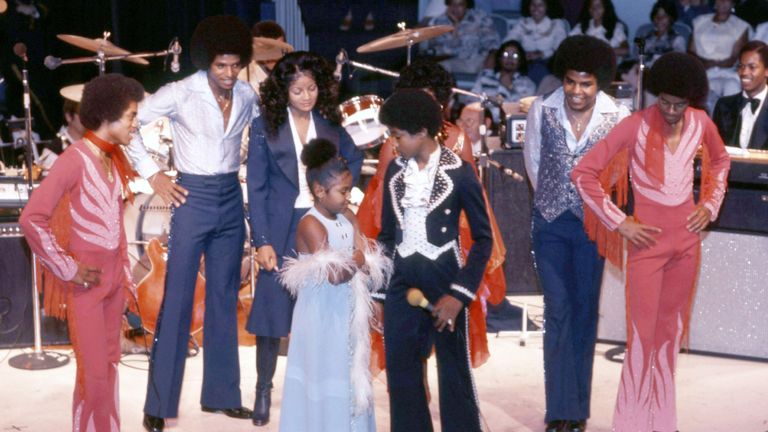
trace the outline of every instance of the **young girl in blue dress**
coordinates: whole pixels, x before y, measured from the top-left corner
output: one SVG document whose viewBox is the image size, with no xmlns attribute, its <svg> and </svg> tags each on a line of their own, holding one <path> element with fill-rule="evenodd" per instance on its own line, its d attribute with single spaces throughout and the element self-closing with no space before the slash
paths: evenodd
<svg viewBox="0 0 768 432">
<path fill-rule="evenodd" d="M 280 431 L 340 431 L 363 432 L 375 430 L 375 424 L 369 368 L 370 356 L 369 322 L 372 316 L 370 291 L 383 287 L 392 264 L 360 235 L 355 216 L 347 206 L 354 179 L 344 159 L 337 155 L 336 146 L 324 139 L 314 139 L 302 150 L 301 159 L 307 168 L 306 178 L 315 202 L 298 224 L 296 238 L 297 259 L 286 259 L 280 278 L 284 286 L 296 297 L 280 421 Z"/>
</svg>

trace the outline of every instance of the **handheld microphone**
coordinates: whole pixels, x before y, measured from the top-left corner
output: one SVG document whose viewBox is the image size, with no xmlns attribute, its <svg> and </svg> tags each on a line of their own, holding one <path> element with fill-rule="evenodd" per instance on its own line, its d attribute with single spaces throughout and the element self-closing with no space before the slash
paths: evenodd
<svg viewBox="0 0 768 432">
<path fill-rule="evenodd" d="M 45 57 L 44 62 L 45 67 L 49 69 L 49 70 L 53 70 L 59 67 L 62 63 L 62 59 L 60 58 L 49 55 Z"/>
<path fill-rule="evenodd" d="M 22 42 L 18 42 L 13 46 L 13 50 L 14 54 L 21 58 L 25 63 L 28 61 L 27 52 L 27 46 Z"/>
<path fill-rule="evenodd" d="M 421 290 L 417 288 L 410 288 L 407 292 L 407 300 L 410 305 L 414 307 L 420 307 L 432 313 L 434 309 L 432 304 L 425 298 Z"/>
<path fill-rule="evenodd" d="M 339 53 L 335 58 L 336 63 L 336 67 L 333 73 L 333 76 L 336 81 L 341 81 L 342 75 L 342 68 L 344 64 L 348 61 L 348 57 L 346 51 L 342 48 Z"/>
<path fill-rule="evenodd" d="M 179 55 L 181 54 L 182 50 L 181 46 L 178 41 L 178 38 L 174 38 L 172 42 L 169 50 L 172 55 L 172 59 L 170 68 L 173 73 L 178 73 L 180 70 Z"/>
</svg>

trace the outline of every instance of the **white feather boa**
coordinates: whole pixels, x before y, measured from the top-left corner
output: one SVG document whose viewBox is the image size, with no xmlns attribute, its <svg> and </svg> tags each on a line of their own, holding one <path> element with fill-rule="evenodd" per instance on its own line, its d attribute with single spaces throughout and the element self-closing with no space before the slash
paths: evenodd
<svg viewBox="0 0 768 432">
<path fill-rule="evenodd" d="M 372 304 L 371 293 L 388 284 L 393 265 L 392 261 L 375 242 L 366 242 L 367 246 L 364 252 L 367 271 L 357 271 L 349 282 L 351 293 L 350 340 L 351 352 L 351 369 L 350 373 L 352 392 L 353 416 L 358 416 L 366 412 L 371 408 L 373 400 L 370 369 L 370 344 L 369 321 L 372 316 Z M 355 270 L 356 266 L 350 255 L 337 251 L 325 249 L 300 259 L 286 258 L 279 277 L 282 283 L 294 297 L 303 289 L 314 287 L 328 282 L 330 276 L 346 271 L 350 272 Z"/>
</svg>

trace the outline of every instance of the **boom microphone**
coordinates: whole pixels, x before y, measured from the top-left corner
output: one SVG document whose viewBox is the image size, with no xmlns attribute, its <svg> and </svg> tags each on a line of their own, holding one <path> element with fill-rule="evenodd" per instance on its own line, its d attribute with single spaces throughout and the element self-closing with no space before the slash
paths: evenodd
<svg viewBox="0 0 768 432">
<path fill-rule="evenodd" d="M 24 62 L 28 62 L 27 53 L 27 46 L 22 42 L 18 42 L 13 46 L 13 50 L 14 54 L 21 58 Z"/>
<path fill-rule="evenodd" d="M 174 39 L 171 44 L 171 48 L 169 50 L 172 55 L 172 59 L 170 68 L 173 73 L 178 73 L 180 70 L 179 55 L 181 54 L 182 50 L 177 38 Z"/>
<path fill-rule="evenodd" d="M 44 62 L 45 67 L 49 69 L 49 70 L 53 70 L 59 67 L 62 63 L 62 59 L 60 58 L 49 55 L 45 57 Z"/>
</svg>

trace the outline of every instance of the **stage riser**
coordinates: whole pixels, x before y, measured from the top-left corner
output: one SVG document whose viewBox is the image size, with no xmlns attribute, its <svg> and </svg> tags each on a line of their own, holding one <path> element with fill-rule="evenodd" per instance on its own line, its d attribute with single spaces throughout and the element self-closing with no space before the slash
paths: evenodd
<svg viewBox="0 0 768 432">
<path fill-rule="evenodd" d="M 768 267 L 765 263 L 765 258 L 768 254 L 768 237 L 714 231 L 705 234 L 702 249 L 702 263 L 690 327 L 690 349 L 703 352 L 768 359 Z M 603 340 L 625 342 L 626 336 L 624 276 L 614 266 L 606 265 L 602 288 L 598 337 Z"/>
</svg>

